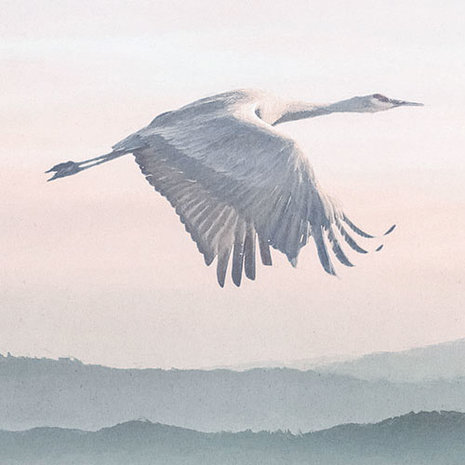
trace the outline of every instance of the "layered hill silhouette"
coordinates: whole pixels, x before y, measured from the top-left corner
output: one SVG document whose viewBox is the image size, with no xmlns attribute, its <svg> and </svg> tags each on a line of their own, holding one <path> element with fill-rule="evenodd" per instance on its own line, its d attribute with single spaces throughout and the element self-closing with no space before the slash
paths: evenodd
<svg viewBox="0 0 465 465">
<path fill-rule="evenodd" d="M 288 369 L 255 369 L 243 372 L 224 370 L 204 371 L 200 370 L 116 369 L 82 363 L 76 360 L 64 359 L 56 360 L 9 357 L 0 357 L 0 429 L 21 430 L 44 425 L 92 430 L 111 424 L 121 423 L 133 418 L 145 417 L 151 420 L 207 432 L 212 431 L 268 430 L 289 429 L 294 432 L 318 430 L 349 422 L 367 423 L 402 414 L 414 410 L 465 410 L 465 378 L 425 381 L 414 383 L 396 383 L 384 380 L 364 380 L 345 375 Z"/>
<path fill-rule="evenodd" d="M 395 352 L 379 352 L 357 357 L 349 357 L 341 355 L 288 361 L 264 361 L 221 367 L 217 367 L 241 371 L 262 367 L 273 368 L 289 368 L 298 369 L 303 371 L 312 370 L 324 373 L 333 373 L 351 376 L 368 380 L 388 380 L 396 382 L 417 382 L 438 379 L 453 379 L 459 377 L 465 377 L 465 338 L 457 340 Z"/>
<path fill-rule="evenodd" d="M 94 432 L 53 428 L 38 428 L 22 432 L 12 432 L 0 431 L 0 463 L 7 465 L 149 465 L 202 465 L 233 464 L 238 465 L 277 464 L 360 465 L 463 465 L 465 454 L 465 414 L 456 412 L 420 412 L 389 419 L 376 424 L 348 424 L 317 432 L 295 435 L 288 432 L 274 432 L 206 433 L 143 421 L 131 421 Z"/>
<path fill-rule="evenodd" d="M 324 364 L 314 367 L 317 371 L 328 373 L 335 373 L 352 376 L 367 380 L 376 380 L 385 379 L 397 382 L 418 382 L 437 379 L 454 379 L 460 377 L 465 377 L 465 338 L 454 341 L 397 352 L 383 352 L 371 354 L 352 360 Z"/>
</svg>

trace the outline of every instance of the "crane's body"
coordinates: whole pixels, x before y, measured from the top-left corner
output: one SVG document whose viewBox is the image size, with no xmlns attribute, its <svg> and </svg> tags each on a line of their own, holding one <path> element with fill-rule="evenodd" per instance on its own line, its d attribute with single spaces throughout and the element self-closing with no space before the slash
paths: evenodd
<svg viewBox="0 0 465 465">
<path fill-rule="evenodd" d="M 318 185 L 308 160 L 295 141 L 279 133 L 275 126 L 281 123 L 338 112 L 376 112 L 400 106 L 421 104 L 389 99 L 379 94 L 353 98 L 326 105 L 309 104 L 301 102 L 285 102 L 261 91 L 249 90 L 237 90 L 202 99 L 180 108 L 157 116 L 149 125 L 115 144 L 111 153 L 78 163 L 67 162 L 56 165 L 50 170 L 55 172 L 53 179 L 67 176 L 132 152 L 149 183 L 169 200 L 203 255 L 207 266 L 217 259 L 217 278 L 220 285 L 224 285 L 228 264 L 232 261 L 232 278 L 235 285 L 240 286 L 243 273 L 250 279 L 255 279 L 256 269 L 255 261 L 257 240 L 263 265 L 272 265 L 270 246 L 284 253 L 292 265 L 296 267 L 299 250 L 313 237 L 321 264 L 329 274 L 335 274 L 328 247 L 343 265 L 352 266 L 341 246 L 341 240 L 357 252 L 366 253 L 348 233 L 347 228 L 363 237 L 372 237 L 353 224 L 339 208 L 326 196 Z"/>
</svg>

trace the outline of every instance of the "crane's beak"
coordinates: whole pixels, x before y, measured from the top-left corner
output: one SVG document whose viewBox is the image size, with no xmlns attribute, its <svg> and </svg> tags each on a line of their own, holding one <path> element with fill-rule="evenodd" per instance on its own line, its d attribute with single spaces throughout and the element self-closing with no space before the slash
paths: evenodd
<svg viewBox="0 0 465 465">
<path fill-rule="evenodd" d="M 424 106 L 424 104 L 422 103 L 412 102 L 400 100 L 391 100 L 391 104 L 392 103 L 397 106 Z"/>
</svg>

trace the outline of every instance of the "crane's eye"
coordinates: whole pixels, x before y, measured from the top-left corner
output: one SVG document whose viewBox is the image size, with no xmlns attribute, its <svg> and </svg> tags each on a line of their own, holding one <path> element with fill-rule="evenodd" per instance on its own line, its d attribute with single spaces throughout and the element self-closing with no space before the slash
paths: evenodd
<svg viewBox="0 0 465 465">
<path fill-rule="evenodd" d="M 373 97 L 380 101 L 384 102 L 388 102 L 389 100 L 388 98 L 380 94 L 374 94 Z"/>
</svg>

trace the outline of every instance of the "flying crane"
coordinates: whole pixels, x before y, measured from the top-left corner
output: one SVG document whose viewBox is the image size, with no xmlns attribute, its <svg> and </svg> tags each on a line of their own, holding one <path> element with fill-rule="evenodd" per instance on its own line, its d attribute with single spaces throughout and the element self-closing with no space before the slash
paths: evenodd
<svg viewBox="0 0 465 465">
<path fill-rule="evenodd" d="M 268 266 L 272 265 L 270 246 L 284 254 L 295 268 L 300 250 L 313 238 L 321 265 L 328 274 L 335 275 L 331 254 L 344 265 L 353 267 L 342 247 L 343 242 L 358 253 L 367 253 L 352 237 L 353 233 L 365 238 L 373 237 L 354 224 L 345 214 L 320 188 L 307 158 L 294 140 L 280 133 L 275 127 L 281 123 L 340 112 L 373 113 L 403 106 L 418 106 L 423 104 L 392 99 L 379 94 L 356 97 L 330 104 L 321 105 L 299 102 L 285 102 L 265 92 L 254 90 L 236 90 L 201 99 L 176 110 L 160 114 L 147 126 L 114 145 L 112 152 L 81 162 L 70 161 L 58 164 L 46 172 L 55 172 L 51 180 L 69 176 L 127 154 L 132 154 L 149 183 L 170 202 L 209 266 L 216 258 L 217 278 L 219 285 L 223 288 L 229 262 L 234 285 L 240 286 L 243 274 L 251 280 L 255 279 L 257 244 L 262 263 Z M 393 226 L 385 234 L 392 232 Z"/>
</svg>

